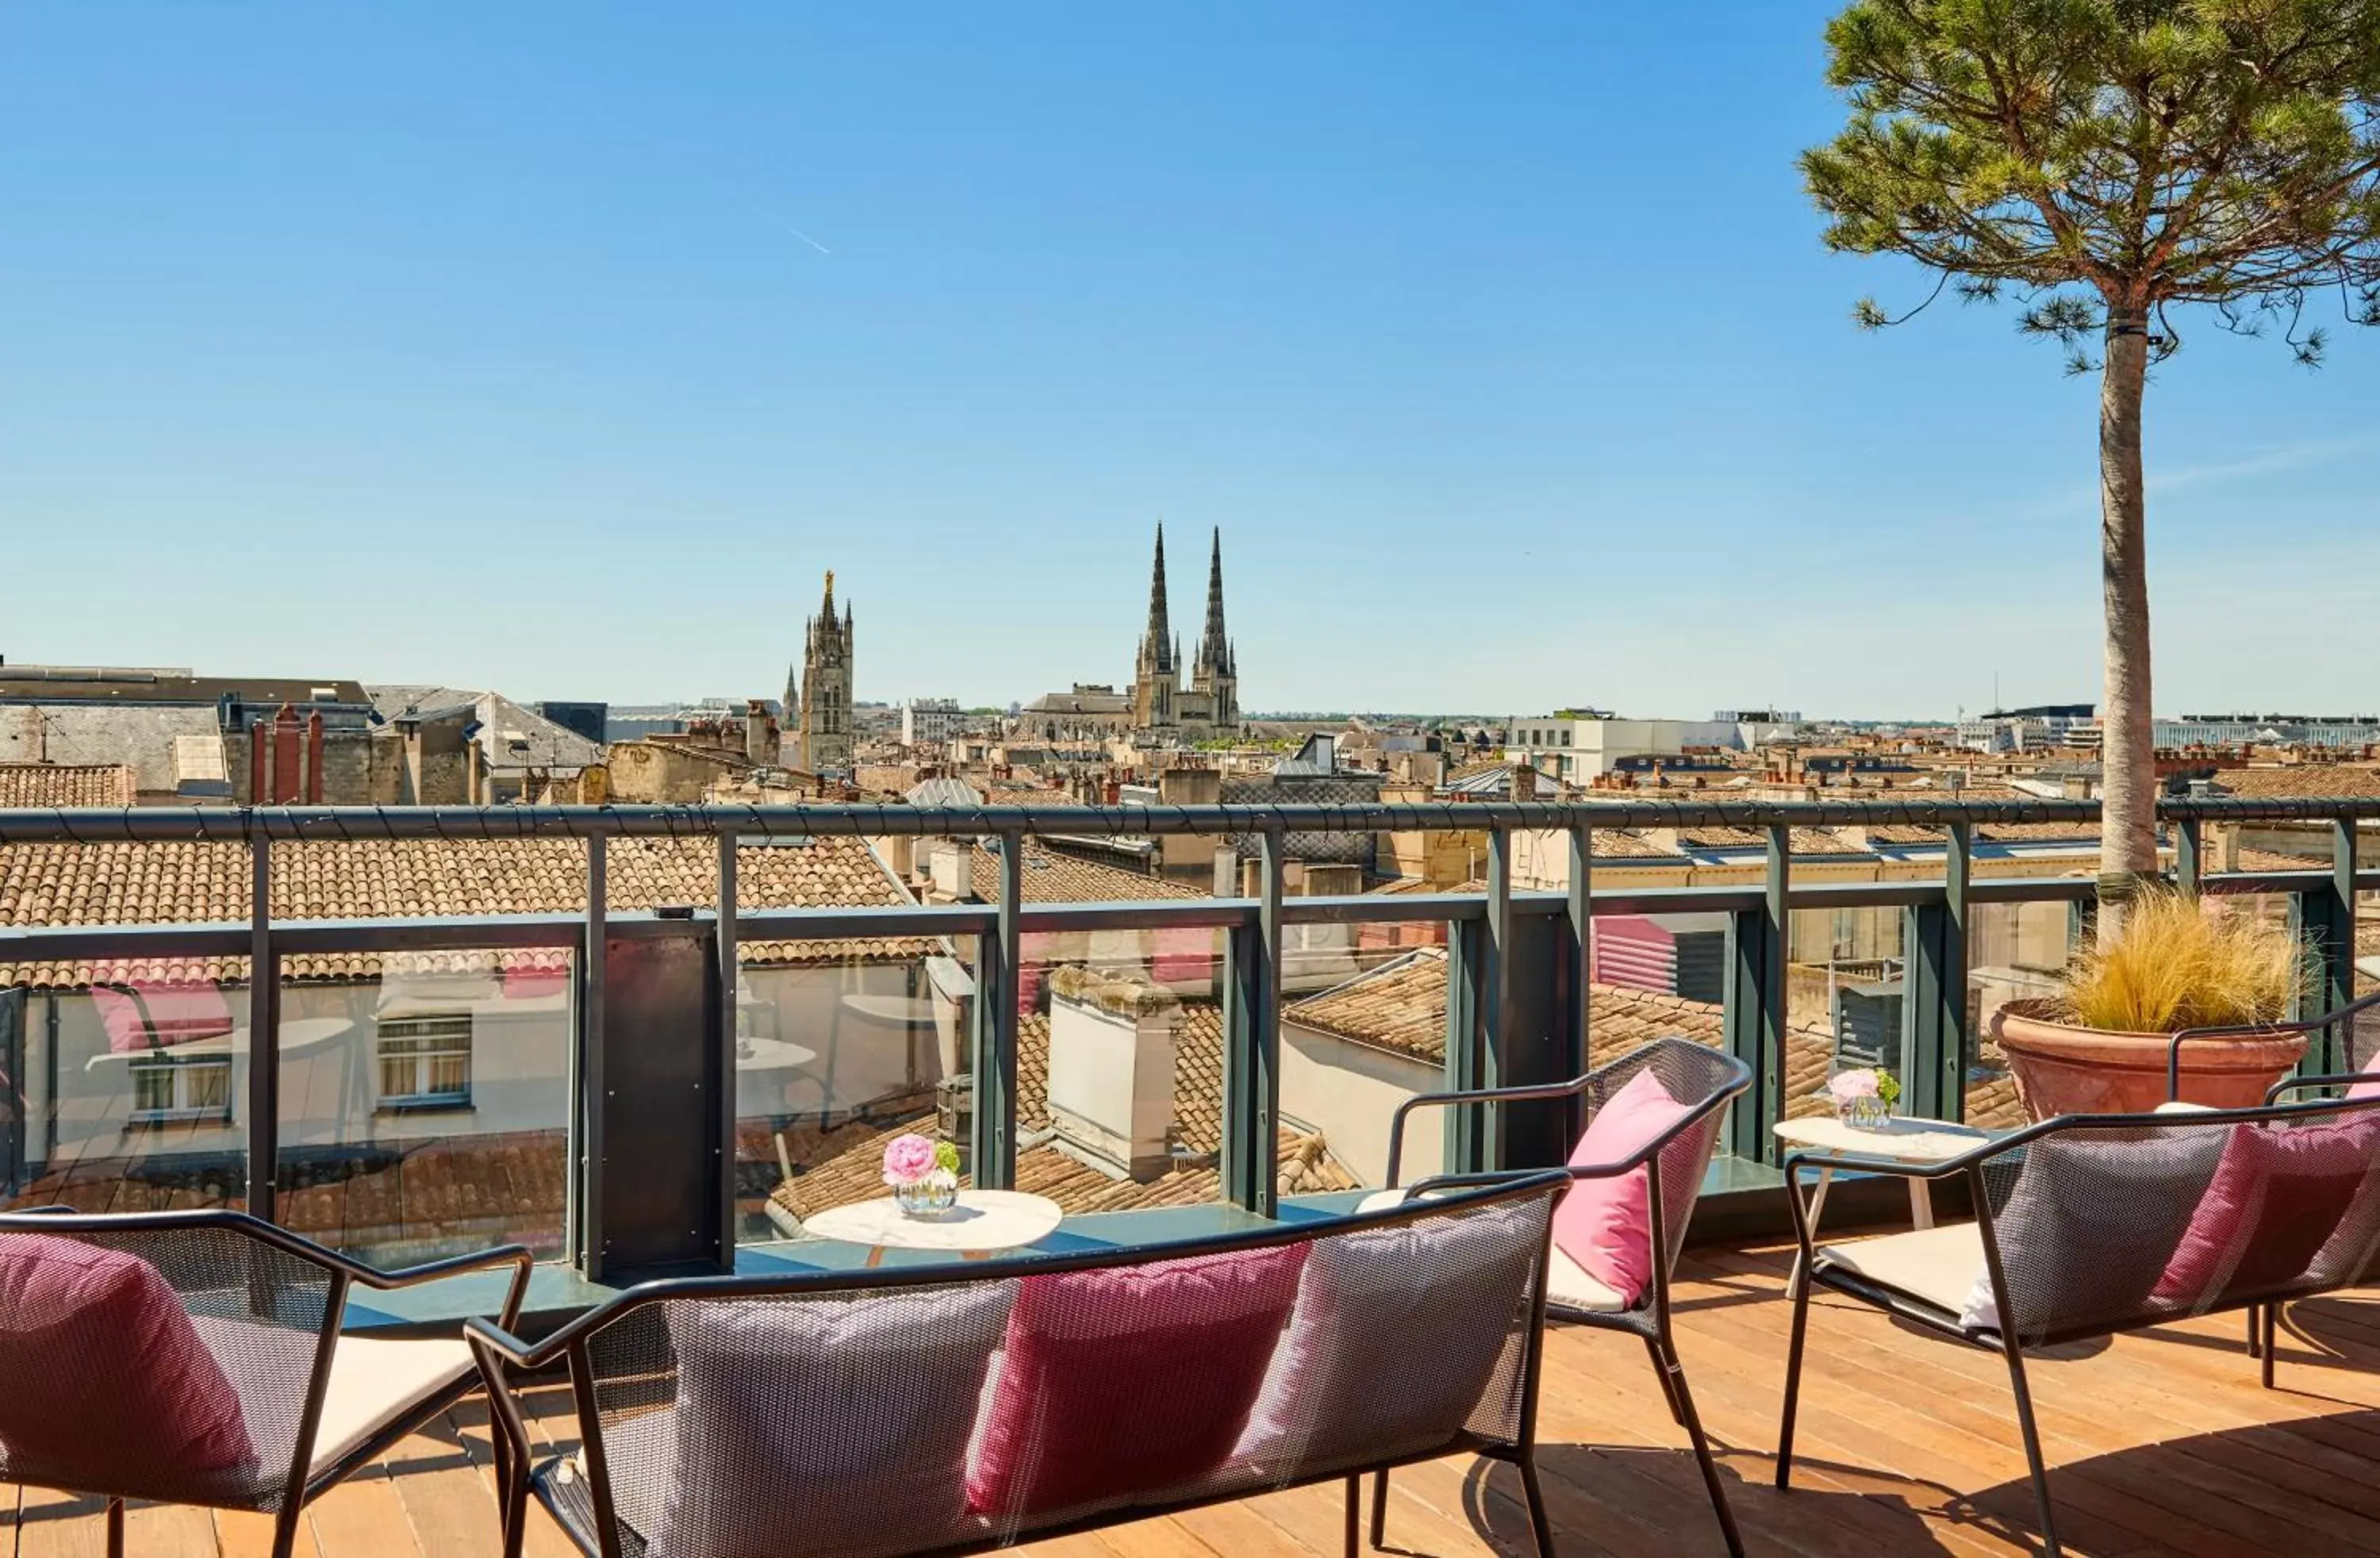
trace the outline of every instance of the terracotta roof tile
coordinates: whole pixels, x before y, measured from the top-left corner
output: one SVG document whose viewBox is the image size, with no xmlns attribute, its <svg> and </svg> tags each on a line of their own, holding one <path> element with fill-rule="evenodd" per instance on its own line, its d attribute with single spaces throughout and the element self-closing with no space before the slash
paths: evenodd
<svg viewBox="0 0 2380 1558">
<path fill-rule="evenodd" d="M 1162 877 L 1136 872 L 1051 851 L 1028 839 L 1021 876 L 1025 903 L 1079 903 L 1114 901 L 1184 900 L 1211 896 L 1196 886 Z M 1000 892 L 1000 861 L 988 846 L 978 846 L 970 854 L 975 895 L 985 902 L 996 901 Z"/>
<path fill-rule="evenodd" d="M 273 846 L 273 917 L 283 919 L 366 919 L 513 914 L 577 915 L 585 910 L 585 848 L 570 838 L 305 841 Z M 249 918 L 250 861 L 243 844 L 180 842 L 0 845 L 0 926 L 234 923 Z M 744 846 L 737 850 L 737 904 L 747 910 L 823 906 L 887 907 L 910 901 L 866 844 L 858 839 L 819 835 L 801 843 Z M 717 889 L 717 851 L 710 839 L 621 838 L 607 848 L 607 906 L 619 912 L 713 903 Z M 913 941 L 792 942 L 754 939 L 740 948 L 747 963 L 832 962 L 922 956 L 929 944 Z M 40 985 L 89 983 L 92 965 L 0 967 L 0 985 L 24 979 Z M 378 954 L 306 961 L 314 977 L 368 977 L 379 969 Z M 245 977 L 245 960 L 229 960 L 218 977 Z"/>
<path fill-rule="evenodd" d="M 0 808 L 113 808 L 132 806 L 137 799 L 133 770 L 128 766 L 99 764 L 0 763 Z"/>
<path fill-rule="evenodd" d="M 2380 767 L 2349 763 L 2310 763 L 2271 767 L 2219 768 L 2213 776 L 2216 784 L 2233 796 L 2267 799 L 2307 798 L 2380 797 Z"/>
</svg>

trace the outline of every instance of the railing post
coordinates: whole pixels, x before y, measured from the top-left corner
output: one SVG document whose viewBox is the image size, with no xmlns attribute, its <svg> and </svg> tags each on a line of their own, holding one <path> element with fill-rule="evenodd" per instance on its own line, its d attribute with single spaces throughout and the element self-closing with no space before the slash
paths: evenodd
<svg viewBox="0 0 2380 1558">
<path fill-rule="evenodd" d="M 1970 825 L 1960 822 L 1946 827 L 1944 901 L 1916 906 L 1907 911 L 1902 1070 L 1907 1113 L 1916 1118 L 1962 1119 L 1965 1070 L 1973 1049 L 1967 1016 L 1966 966 L 1971 912 L 1972 834 Z"/>
<path fill-rule="evenodd" d="M 719 1203 L 722 1269 L 732 1269 L 738 1231 L 738 1130 L 735 1068 L 740 975 L 736 919 L 739 909 L 737 835 L 733 828 L 722 828 L 717 835 L 718 898 L 715 976 L 718 989 L 717 1088 L 713 1104 L 718 1119 L 710 1174 Z"/>
<path fill-rule="evenodd" d="M 1585 1075 L 1596 1064 L 1592 1040 L 1592 834 L 1588 828 L 1577 827 L 1569 830 L 1569 886 L 1566 919 L 1571 974 L 1571 1031 L 1574 1053 L 1570 1058 L 1569 1075 Z M 1579 1098 L 1567 1103 L 1566 1134 L 1574 1142 L 1584 1126 L 1585 1101 Z"/>
<path fill-rule="evenodd" d="M 1508 1085 L 1506 1046 L 1516 1041 L 1514 983 L 1515 943 L 1511 895 L 1512 838 L 1509 828 L 1496 826 L 1489 828 L 1485 914 L 1482 922 L 1478 975 L 1476 1087 L 1492 1088 Z M 1504 1112 L 1490 1103 L 1476 1110 L 1475 1149 L 1482 1168 L 1503 1165 Z"/>
<path fill-rule="evenodd" d="M 1278 1214 L 1278 1162 L 1279 1024 L 1286 837 L 1277 825 L 1259 834 L 1260 893 L 1254 924 L 1235 925 L 1227 937 L 1222 1173 L 1225 1193 L 1232 1201 L 1263 1217 Z"/>
<path fill-rule="evenodd" d="M 1791 869 L 1791 833 L 1787 825 L 1767 826 L 1765 891 L 1760 907 L 1730 916 L 1729 979 L 1724 1021 L 1730 1052 L 1751 1067 L 1754 1087 L 1730 1108 L 1726 1137 L 1730 1154 L 1747 1160 L 1774 1162 L 1779 1158 L 1771 1126 L 1782 1114 L 1783 1050 L 1786 1029 L 1787 892 Z"/>
<path fill-rule="evenodd" d="M 2353 820 L 2332 820 L 2333 869 L 2330 879 L 2320 887 L 2291 895 L 2292 926 L 2313 946 L 2316 961 L 2306 989 L 2300 991 L 2295 1016 L 2301 1021 L 2337 1011 L 2353 1000 L 2355 978 L 2355 875 L 2357 865 L 2357 829 Z M 2328 1076 L 2351 1069 L 2349 1038 L 2335 1026 L 2321 1030 L 2301 1062 L 2301 1074 Z"/>
<path fill-rule="evenodd" d="M 602 1205 L 601 1156 L 593 1147 L 601 1127 L 603 1089 L 602 1033 L 608 943 L 606 835 L 599 833 L 588 835 L 586 869 L 587 910 L 579 968 L 580 995 L 571 1056 L 573 1101 L 567 1150 L 572 1171 L 565 1174 L 565 1235 L 568 1259 L 583 1273 L 591 1272 L 589 1251 L 599 1247 L 590 1211 Z"/>
<path fill-rule="evenodd" d="M 2173 824 L 2176 848 L 2175 887 L 2182 894 L 2194 896 L 2201 893 L 2204 876 L 2203 827 L 2199 818 L 2192 816 L 2176 819 Z"/>
<path fill-rule="evenodd" d="M 274 1220 L 276 1205 L 279 1076 L 278 1019 L 280 990 L 271 929 L 272 875 L 270 837 L 251 811 L 249 836 L 251 858 L 248 1109 L 246 1211 L 267 1223 Z"/>
<path fill-rule="evenodd" d="M 979 937 L 975 1000 L 971 1175 L 979 1188 L 1013 1188 L 1015 1177 L 1017 1054 L 1020 938 L 1019 921 L 1024 851 L 1021 834 L 1012 831 L 996 835 L 1000 864 L 1000 889 L 994 929 Z"/>
</svg>

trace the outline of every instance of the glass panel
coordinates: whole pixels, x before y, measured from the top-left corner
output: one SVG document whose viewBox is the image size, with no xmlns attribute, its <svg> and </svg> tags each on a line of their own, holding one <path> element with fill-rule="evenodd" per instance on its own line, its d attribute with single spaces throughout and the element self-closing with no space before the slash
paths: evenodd
<svg viewBox="0 0 2380 1558">
<path fill-rule="evenodd" d="M 884 1145 L 896 1136 L 909 1132 L 966 1143 L 968 1094 L 963 1060 L 971 982 L 941 944 L 928 942 L 795 942 L 747 938 L 740 942 L 736 1016 L 737 1238 L 743 1243 L 797 1235 L 801 1219 L 831 1207 L 885 1196 L 881 1169 Z"/>
<path fill-rule="evenodd" d="M 1900 908 L 1797 909 L 1789 913 L 1787 968 L 1789 1035 L 1784 1073 L 1785 1114 L 1796 1118 L 1833 1109 L 1826 1084 L 1837 1072 L 1876 1069 L 1905 1084 L 1908 1065 L 1903 1048 L 1906 973 L 1903 947 L 1907 914 Z"/>
<path fill-rule="evenodd" d="M 1224 1043 L 1223 980 L 1225 933 L 1211 927 L 1026 933 L 1023 939 L 1018 1043 L 1018 1188 L 1051 1197 L 1069 1213 L 1206 1204 L 1221 1199 Z M 1179 882 L 1159 881 L 1165 901 L 1187 902 L 1210 896 Z M 1093 885 L 1077 877 L 1075 893 Z"/>
<path fill-rule="evenodd" d="M 280 1221 L 297 1232 L 378 1264 L 402 1264 L 505 1243 L 522 1243 L 547 1259 L 566 1251 L 568 1133 L 577 995 L 573 952 L 558 948 L 343 954 L 284 961 L 281 1032 Z"/>
<path fill-rule="evenodd" d="M 1989 1129 L 2012 1128 L 2026 1123 L 2005 1058 L 1991 1033 L 1995 1016 L 2009 1002 L 2049 999 L 2058 992 L 2063 973 L 2071 960 L 2083 922 L 2081 907 L 2066 901 L 1971 905 L 1968 952 L 1968 1017 L 1974 1042 L 1974 1060 L 1964 1078 L 1964 1121 Z"/>
<path fill-rule="evenodd" d="M 1449 926 L 1441 920 L 1383 920 L 1327 927 L 1292 928 L 1299 951 L 1288 954 L 1281 1023 L 1281 1193 L 1304 1195 L 1386 1184 L 1391 1126 L 1397 1108 L 1415 1094 L 1445 1090 Z M 1422 1109 L 1407 1119 L 1399 1181 L 1407 1186 L 1442 1171 L 1446 1112 Z"/>
<path fill-rule="evenodd" d="M 7 1088 L 0 1107 L 0 1179 L 10 1209 L 62 1204 L 91 1212 L 245 1206 L 247 1133 L 243 1123 L 249 1051 L 247 959 L 128 959 L 0 968 L 0 1062 Z"/>
</svg>

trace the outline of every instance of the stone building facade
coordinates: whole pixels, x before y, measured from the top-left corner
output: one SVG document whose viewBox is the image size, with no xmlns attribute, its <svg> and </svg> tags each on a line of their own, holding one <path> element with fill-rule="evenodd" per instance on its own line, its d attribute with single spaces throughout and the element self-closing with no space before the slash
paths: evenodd
<svg viewBox="0 0 2380 1558">
<path fill-rule="evenodd" d="M 826 573 L 822 609 L 807 625 L 804 667 L 799 689 L 788 686 L 786 723 L 798 730 L 798 755 L 795 765 L 810 773 L 851 771 L 854 741 L 853 674 L 854 622 L 848 603 L 839 621 L 836 615 L 832 571 Z"/>
</svg>

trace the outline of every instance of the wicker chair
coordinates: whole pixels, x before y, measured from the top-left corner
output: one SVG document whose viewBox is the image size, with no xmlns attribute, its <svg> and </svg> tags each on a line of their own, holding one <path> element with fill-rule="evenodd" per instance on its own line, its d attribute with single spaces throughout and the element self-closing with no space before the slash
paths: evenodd
<svg viewBox="0 0 2380 1558">
<path fill-rule="evenodd" d="M 502 1314 L 516 1319 L 530 1272 L 530 1252 L 510 1246 L 395 1272 L 381 1272 L 238 1211 L 194 1211 L 105 1215 L 42 1211 L 0 1215 L 0 1389 L 18 1390 L 28 1380 L 75 1382 L 74 1434 L 31 1432 L 0 1445 L 0 1479 L 107 1498 L 107 1552 L 121 1558 L 128 1497 L 273 1514 L 273 1553 L 290 1553 L 302 1507 L 479 1386 L 471 1356 L 460 1339 L 388 1339 L 342 1333 L 340 1321 L 351 1288 L 394 1291 L 470 1272 L 511 1269 Z M 233 1451 L 176 1461 L 142 1453 L 159 1435 L 158 1418 L 209 1416 L 208 1442 Z M 67 1274 L 35 1298 L 26 1296 L 30 1261 Z M 79 1285 L 91 1301 L 79 1306 L 61 1298 Z"/>
<path fill-rule="evenodd" d="M 844 1272 L 676 1279 L 627 1291 L 533 1345 L 484 1321 L 467 1325 L 508 1448 L 502 1506 L 507 1554 L 518 1554 L 532 1490 L 580 1551 L 604 1558 L 698 1552 L 712 1558 L 871 1558 L 976 1552 L 1302 1485 L 1344 1482 L 1348 1553 L 1357 1549 L 1361 1472 L 1468 1452 L 1520 1467 L 1542 1558 L 1553 1555 L 1533 1458 L 1548 1235 L 1562 1178 L 1551 1173 L 1475 1187 L 1379 1214 L 1311 1219 L 1227 1235 L 1149 1246 Z M 532 1374 L 567 1365 L 583 1450 L 531 1467 L 531 1440 L 515 1394 Z"/>
<path fill-rule="evenodd" d="M 1794 1151 L 1784 1164 L 1805 1282 L 1795 1295 L 1775 1482 L 1788 1487 L 1811 1289 L 1822 1286 L 1949 1339 L 1999 1352 L 2006 1360 L 2046 1548 L 2060 1551 L 2024 1362 L 2026 1352 L 2232 1309 L 2264 1314 L 2263 1382 L 2273 1384 L 2273 1316 L 2282 1301 L 2360 1284 L 2372 1272 L 2380 1245 L 2380 1096 L 2228 1110 L 2059 1117 L 1985 1143 L 1959 1157 L 1925 1165 L 1848 1154 Z M 1815 1243 L 1799 1176 L 1816 1168 L 1965 1184 L 1977 1212 L 1975 1222 L 1828 1245 Z M 2304 1078 L 2273 1089 L 2335 1083 L 2354 1078 Z"/>
<path fill-rule="evenodd" d="M 1366 1208 L 1392 1203 L 1401 1197 L 1402 1146 L 1409 1115 L 1419 1109 L 1510 1102 L 1577 1100 L 1580 1135 L 1600 1109 L 1640 1074 L 1650 1072 L 1690 1112 L 1667 1133 L 1620 1162 L 1568 1167 L 1573 1181 L 1614 1177 L 1642 1170 L 1645 1173 L 1653 1253 L 1652 1280 L 1635 1304 L 1626 1305 L 1557 1247 L 1549 1251 L 1547 1308 L 1550 1319 L 1637 1335 L 1645 1344 L 1674 1419 L 1688 1435 L 1730 1552 L 1741 1556 L 1742 1545 L 1679 1358 L 1671 1326 L 1670 1284 L 1729 1104 L 1750 1086 L 1750 1070 L 1741 1060 L 1703 1044 L 1675 1036 L 1654 1041 L 1568 1083 L 1417 1095 L 1399 1105 L 1390 1129 L 1387 1189 L 1365 1201 Z M 1388 1474 L 1382 1471 L 1374 1489 L 1370 1539 L 1376 1547 L 1385 1544 Z"/>
</svg>

